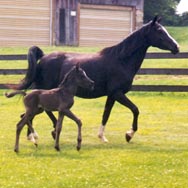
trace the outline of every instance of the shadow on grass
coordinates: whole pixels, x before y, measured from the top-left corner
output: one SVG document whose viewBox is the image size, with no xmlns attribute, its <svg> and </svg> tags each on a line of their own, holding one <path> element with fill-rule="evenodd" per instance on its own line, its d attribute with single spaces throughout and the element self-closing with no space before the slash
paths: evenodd
<svg viewBox="0 0 188 188">
<path fill-rule="evenodd" d="M 185 146 L 171 145 L 161 145 L 160 142 L 156 144 L 157 143 L 147 143 L 135 141 L 133 141 L 129 143 L 123 142 L 125 143 L 100 143 L 102 142 L 94 143 L 90 143 L 82 144 L 82 147 L 80 151 L 76 151 L 76 143 L 72 142 L 61 143 L 61 151 L 57 152 L 54 148 L 54 143 L 52 143 L 45 145 L 40 144 L 37 148 L 33 145 L 28 146 L 24 145 L 23 144 L 20 148 L 20 152 L 16 155 L 19 157 L 23 157 L 23 158 L 27 157 L 42 158 L 55 158 L 76 159 L 83 160 L 87 159 L 91 159 L 96 157 L 96 153 L 101 154 L 107 155 L 111 153 L 116 153 L 118 154 L 119 152 L 136 153 L 146 154 L 153 153 L 160 154 L 164 153 L 173 154 L 178 154 L 182 152 L 188 152 L 187 148 Z"/>
</svg>

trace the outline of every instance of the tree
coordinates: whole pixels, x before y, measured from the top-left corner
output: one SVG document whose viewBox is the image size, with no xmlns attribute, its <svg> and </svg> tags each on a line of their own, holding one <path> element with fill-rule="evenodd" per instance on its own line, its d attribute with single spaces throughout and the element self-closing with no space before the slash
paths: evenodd
<svg viewBox="0 0 188 188">
<path fill-rule="evenodd" d="M 188 12 L 183 13 L 180 17 L 180 20 L 179 25 L 184 26 L 188 26 Z"/>
<path fill-rule="evenodd" d="M 165 25 L 177 25 L 179 22 L 179 18 L 180 16 L 176 14 L 176 8 L 180 1 L 181 0 L 157 0 L 159 1 L 153 0 L 144 0 L 144 21 L 145 23 L 151 20 L 152 20 L 155 15 L 158 15 L 162 17 L 163 23 Z"/>
</svg>

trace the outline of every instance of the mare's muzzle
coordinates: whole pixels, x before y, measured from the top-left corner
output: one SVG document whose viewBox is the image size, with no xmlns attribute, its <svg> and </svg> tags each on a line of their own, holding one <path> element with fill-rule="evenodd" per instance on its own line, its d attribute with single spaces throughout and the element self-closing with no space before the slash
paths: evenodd
<svg viewBox="0 0 188 188">
<path fill-rule="evenodd" d="M 176 45 L 175 46 L 171 51 L 174 55 L 175 54 L 179 53 L 179 45 L 178 44 Z"/>
</svg>

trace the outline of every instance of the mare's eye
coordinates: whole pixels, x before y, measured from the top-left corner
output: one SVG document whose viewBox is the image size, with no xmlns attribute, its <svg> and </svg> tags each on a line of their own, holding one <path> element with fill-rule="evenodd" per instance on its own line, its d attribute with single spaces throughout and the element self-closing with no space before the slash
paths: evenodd
<svg viewBox="0 0 188 188">
<path fill-rule="evenodd" d="M 83 78 L 85 77 L 84 74 L 81 74 L 80 77 Z"/>
<path fill-rule="evenodd" d="M 163 32 L 162 28 L 157 28 L 158 33 L 159 32 Z"/>
</svg>

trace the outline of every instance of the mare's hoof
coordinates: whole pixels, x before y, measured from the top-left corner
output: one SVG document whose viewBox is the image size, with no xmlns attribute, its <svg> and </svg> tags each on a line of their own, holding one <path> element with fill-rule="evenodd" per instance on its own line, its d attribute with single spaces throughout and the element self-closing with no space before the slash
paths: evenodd
<svg viewBox="0 0 188 188">
<path fill-rule="evenodd" d="M 37 143 L 33 144 L 36 146 L 37 149 L 38 145 Z"/>
<path fill-rule="evenodd" d="M 19 152 L 18 149 L 17 150 L 15 147 L 14 152 L 18 153 Z"/>
<path fill-rule="evenodd" d="M 54 140 L 55 140 L 56 136 L 56 131 L 52 131 L 51 134 Z"/>
<path fill-rule="evenodd" d="M 99 133 L 98 137 L 102 142 L 107 143 L 109 142 L 107 138 L 103 135 L 100 135 Z"/>
<path fill-rule="evenodd" d="M 60 148 L 57 146 L 55 146 L 56 151 L 60 151 Z"/>
<path fill-rule="evenodd" d="M 125 135 L 126 141 L 129 142 L 130 142 L 130 141 L 133 137 L 135 133 L 135 132 L 132 128 L 131 130 L 127 131 Z"/>
<path fill-rule="evenodd" d="M 131 142 L 129 141 L 133 138 L 127 133 L 126 132 L 125 138 L 127 142 Z"/>
</svg>

